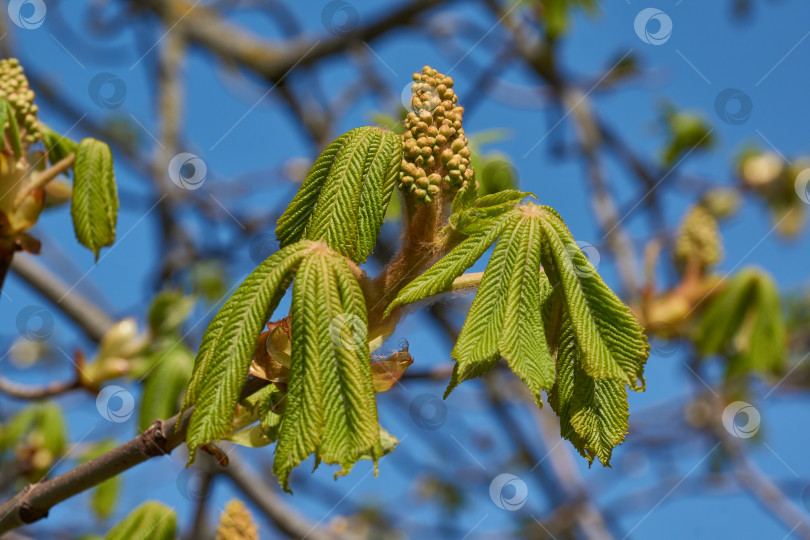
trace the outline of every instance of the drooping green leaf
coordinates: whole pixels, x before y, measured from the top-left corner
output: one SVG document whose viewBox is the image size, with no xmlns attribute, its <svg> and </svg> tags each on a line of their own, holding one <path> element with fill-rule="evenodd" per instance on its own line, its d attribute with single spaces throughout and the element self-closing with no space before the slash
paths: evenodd
<svg viewBox="0 0 810 540">
<path fill-rule="evenodd" d="M 114 512 L 118 499 L 121 481 L 121 476 L 112 476 L 95 487 L 92 491 L 90 497 L 90 504 L 91 508 L 98 518 L 104 520 L 110 517 Z M 85 463 L 102 455 L 116 448 L 119 445 L 113 439 L 107 439 L 94 443 L 91 447 L 83 456 L 82 462 Z"/>
<path fill-rule="evenodd" d="M 79 242 L 94 252 L 97 261 L 101 247 L 112 245 L 115 239 L 115 229 L 119 204 L 113 169 L 113 160 L 109 145 L 95 139 L 87 138 L 82 140 L 78 148 L 74 168 L 74 184 L 71 205 L 71 212 L 76 236 Z"/>
<path fill-rule="evenodd" d="M 49 451 L 54 457 L 61 455 L 64 451 L 67 438 L 64 418 L 60 407 L 54 403 L 39 403 L 28 406 L 17 413 L 0 427 L 0 450 L 8 450 L 28 437 L 32 437 L 37 440 L 37 446 Z"/>
<path fill-rule="evenodd" d="M 210 441 L 218 439 L 229 433 L 236 405 L 250 365 L 258 336 L 280 301 L 298 264 L 315 245 L 307 240 L 286 247 L 269 257 L 250 274 L 225 304 L 209 325 L 196 358 L 191 380 L 183 404 L 183 409 L 196 405 L 190 421 L 187 437 L 191 461 L 197 447 Z"/>
<path fill-rule="evenodd" d="M 627 395 L 624 382 L 610 379 L 594 379 L 583 370 L 580 360 L 580 351 L 569 315 L 558 296 L 550 294 L 552 288 L 548 285 L 549 294 L 544 302 L 544 321 L 551 351 L 556 365 L 557 379 L 548 397 L 552 407 L 560 419 L 561 435 L 570 441 L 580 454 L 591 462 L 597 457 L 604 465 L 609 465 L 613 448 L 622 442 L 629 428 Z"/>
<path fill-rule="evenodd" d="M 497 239 L 505 229 L 514 224 L 515 218 L 511 215 L 507 214 L 491 219 L 482 221 L 479 228 L 430 268 L 402 289 L 386 310 L 386 316 L 394 309 L 399 306 L 415 302 L 447 290 L 456 278 L 475 263 Z"/>
<path fill-rule="evenodd" d="M 274 469 L 283 488 L 287 490 L 290 471 L 314 452 L 318 461 L 341 465 L 342 469 L 338 474 L 346 474 L 357 460 L 367 453 L 379 457 L 382 453 L 370 367 L 370 358 L 367 340 L 367 313 L 362 292 L 345 260 L 333 253 L 321 251 L 310 254 L 299 269 L 293 289 L 292 312 L 292 356 L 288 392 L 276 449 Z"/>
<path fill-rule="evenodd" d="M 373 250 L 398 173 L 402 155 L 400 138 L 393 132 L 372 127 L 361 127 L 344 134 L 329 145 L 316 162 L 296 195 L 279 220 L 276 235 L 282 247 L 303 238 L 325 241 L 333 249 L 357 262 L 363 262 Z"/>
<path fill-rule="evenodd" d="M 722 354 L 728 356 L 727 375 L 743 375 L 751 372 L 767 375 L 778 374 L 783 371 L 786 361 L 786 341 L 787 335 L 778 288 L 768 274 L 756 269 L 744 269 L 730 279 L 722 292 L 710 300 L 696 330 L 695 343 L 703 356 Z"/>
<path fill-rule="evenodd" d="M 543 248 L 541 258 L 546 273 L 557 294 L 563 300 L 570 317 L 581 356 L 581 364 L 584 371 L 596 379 L 613 379 L 627 382 L 634 389 L 643 388 L 643 367 L 649 352 L 649 345 L 642 329 L 628 308 L 605 283 L 575 241 L 562 220 L 554 210 L 548 207 L 542 207 L 543 215 L 542 224 Z"/>
<path fill-rule="evenodd" d="M 48 161 L 52 164 L 62 160 L 69 155 L 76 152 L 79 144 L 67 137 L 59 134 L 40 122 L 40 130 L 44 146 L 48 155 Z"/>
<path fill-rule="evenodd" d="M 151 370 L 146 377 L 144 381 L 139 413 L 139 431 L 144 431 L 157 419 L 166 419 L 176 414 L 179 408 L 181 398 L 190 378 L 195 355 L 179 339 L 167 349 L 160 349 L 152 353 L 157 357 Z"/>
<path fill-rule="evenodd" d="M 109 531 L 104 540 L 174 540 L 176 529 L 176 514 L 172 509 L 160 503 L 153 501 L 148 501 L 137 508 Z"/>
<path fill-rule="evenodd" d="M 540 260 L 541 245 L 540 222 L 537 212 L 514 210 L 489 262 L 457 342 L 451 354 L 456 361 L 453 377 L 445 395 L 461 382 L 480 375 L 493 367 L 500 357 L 504 357 L 512 370 L 526 383 L 538 404 L 542 405 L 541 390 L 549 390 L 554 382 L 554 365 L 549 354 L 539 308 L 541 299 Z"/>
</svg>

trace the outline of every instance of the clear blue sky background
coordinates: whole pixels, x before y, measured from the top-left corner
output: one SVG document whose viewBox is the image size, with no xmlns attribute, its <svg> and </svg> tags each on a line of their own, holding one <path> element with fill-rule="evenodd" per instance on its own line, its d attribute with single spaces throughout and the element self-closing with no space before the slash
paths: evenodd
<svg viewBox="0 0 810 540">
<path fill-rule="evenodd" d="M 717 149 L 690 159 L 685 169 L 723 184 L 732 182 L 732 157 L 748 143 L 793 157 L 808 152 L 807 126 L 810 122 L 810 5 L 799 0 L 775 2 L 754 1 L 753 18 L 741 24 L 730 17 L 731 1 L 669 0 L 654 4 L 673 19 L 673 35 L 663 46 L 647 45 L 636 36 L 632 25 L 637 12 L 649 5 L 638 1 L 607 0 L 596 18 L 579 17 L 563 46 L 563 66 L 573 74 L 593 75 L 630 50 L 641 58 L 646 77 L 609 96 L 592 95 L 594 108 L 641 154 L 655 160 L 663 142 L 656 109 L 664 100 L 702 112 L 716 128 Z M 290 156 L 312 157 L 310 144 L 273 91 L 233 128 L 268 87 L 250 78 L 235 95 L 225 70 L 213 59 L 194 50 L 187 59 L 184 125 L 188 149 L 204 158 L 210 174 L 203 189 L 223 191 L 229 179 L 254 174 L 258 186 L 251 210 L 277 206 L 290 192 L 271 178 Z M 147 131 L 156 132 L 155 97 L 151 80 L 156 48 L 130 69 L 164 30 L 142 28 L 140 40 L 125 31 L 103 57 L 95 48 L 78 46 L 47 21 L 40 29 L 24 31 L 10 25 L 15 48 L 25 66 L 50 81 L 92 119 L 102 120 L 109 112 L 96 106 L 88 96 L 88 83 L 98 72 L 112 72 L 127 83 L 126 101 L 114 114 L 135 117 L 146 129 L 138 132 L 143 149 L 155 146 Z M 133 197 L 122 200 L 118 242 L 95 268 L 91 254 L 75 244 L 66 207 L 46 214 L 35 231 L 43 240 L 44 256 L 69 283 L 90 272 L 78 288 L 118 315 L 142 316 L 152 287 L 157 216 L 153 213 L 142 219 L 149 206 Z M 468 133 L 505 127 L 510 138 L 491 146 L 510 155 L 519 173 L 521 186 L 561 212 L 577 239 L 599 245 L 602 239 L 587 200 L 588 190 L 581 166 L 557 162 L 547 153 L 552 140 L 571 131 L 566 122 L 524 158 L 549 129 L 548 114 L 538 106 L 516 106 L 501 92 L 476 107 L 464 120 Z M 684 496 L 677 492 L 645 518 L 646 510 L 625 515 L 619 527 L 628 532 L 644 517 L 632 536 L 639 538 L 782 538 L 788 532 L 744 496 Z M 807 284 L 810 243 L 807 234 L 792 242 L 767 234 L 773 225 L 763 207 L 753 200 L 723 228 L 727 251 L 721 272 L 756 263 L 771 272 L 786 290 Z M 410 82 L 410 74 L 426 63 L 455 77 L 461 103 L 477 89 L 470 87 L 501 35 L 497 30 L 458 66 L 422 34 L 400 31 L 372 44 L 381 76 L 398 92 Z M 289 500 L 316 521 L 329 512 L 326 521 L 358 504 L 374 502 L 409 515 L 414 522 L 438 519 L 432 506 L 422 505 L 407 487 L 413 479 L 395 453 L 381 461 L 379 478 L 369 477 L 366 463 L 329 487 L 347 498 L 334 510 L 311 501 L 304 490 Z M 763 430 L 774 453 L 759 445 L 753 455 L 767 473 L 795 482 L 810 475 L 804 449 L 810 441 L 805 400 L 770 398 L 761 404 Z M 456 436 L 485 465 L 504 455 L 503 443 L 481 450 L 470 444 L 474 433 L 501 436 L 491 419 L 481 418 L 475 383 L 469 383 L 447 401 L 448 422 L 433 434 L 440 444 L 420 450 L 425 462 L 468 461 L 470 474 L 483 473 L 474 460 L 452 439 Z M 185 457 L 179 452 L 128 471 L 119 512 L 151 497 L 177 508 L 181 524 L 187 524 L 193 506 L 177 491 L 177 474 Z M 585 481 L 603 493 L 602 504 L 654 481 L 641 456 L 619 447 L 612 470 L 577 461 Z M 654 356 L 648 361 L 646 394 L 631 395 L 631 413 L 685 394 L 694 385 L 679 356 Z M 124 441 L 134 434 L 134 425 L 104 422 L 86 395 L 60 397 L 74 440 L 112 436 Z M 408 337 L 418 368 L 449 361 L 450 343 L 418 317 L 411 317 L 394 337 Z M 455 518 L 458 530 L 470 530 L 486 515 L 473 534 L 502 529 L 517 516 L 494 507 L 484 487 L 481 492 L 465 494 L 473 502 Z M 0 342 L 5 350 L 17 336 L 15 318 L 24 306 L 46 304 L 15 277 L 9 278 L 0 311 Z M 748 93 L 754 104 L 751 118 L 741 126 L 722 123 L 714 113 L 715 96 L 729 86 Z M 319 78 L 326 92 L 340 92 L 356 75 L 343 57 L 322 62 Z M 56 320 L 53 339 L 65 350 L 93 348 L 56 310 L 49 308 Z M 16 370 L 3 359 L 0 369 L 24 382 L 70 376 L 67 362 L 49 365 L 46 370 Z M 80 526 L 89 518 L 83 496 L 53 509 L 49 522 Z M 325 0 L 289 3 L 312 36 L 324 34 L 320 13 Z M 358 103 L 339 123 L 340 132 L 366 123 L 384 106 L 368 98 Z M 621 204 L 637 199 L 640 190 L 621 168 L 609 168 L 612 190 Z M 667 223 L 674 225 L 691 199 L 669 188 L 661 193 Z M 472 20 L 488 29 L 492 18 L 472 3 L 456 3 L 451 25 Z M 148 193 L 148 186 L 118 159 L 117 179 L 127 194 Z M 390 400 L 381 395 L 381 421 L 400 439 L 419 427 L 390 420 Z M 253 267 L 247 247 L 232 254 L 230 278 L 236 283 Z M 235 21 L 272 40 L 281 34 L 259 17 L 243 15 Z M 388 9 L 394 2 L 353 1 L 363 22 Z M 75 2 L 60 9 L 72 29 L 80 29 L 79 18 L 88 2 Z M 59 131 L 71 125 L 44 101 L 39 116 Z M 524 474 L 529 490 L 529 506 L 538 517 L 543 511 L 539 486 Z M 633 238 L 645 237 L 647 221 L 639 211 L 626 221 Z M 537 84 L 528 74 L 513 69 L 502 75 L 511 85 L 530 86 Z M 210 508 L 218 510 L 234 494 L 224 482 L 218 485 Z M 697 464 L 704 450 L 676 460 L 681 470 L 675 481 Z M 408 383 L 408 392 L 441 394 L 444 385 Z M 611 285 L 619 284 L 612 263 L 604 256 L 599 269 Z M 271 449 L 242 452 L 252 463 L 271 460 Z M 20 405 L 0 399 L 4 416 Z M 304 466 L 295 479 L 303 484 L 308 474 Z M 491 468 L 485 476 L 514 471 Z M 529 428 L 532 419 L 515 409 Z M 790 495 L 801 505 L 801 489 Z M 315 474 L 326 480 L 331 471 L 321 470 Z M 230 129 L 234 129 L 211 151 L 211 147 Z M 200 309 L 192 320 L 197 323 L 205 313 Z M 81 124 L 70 135 L 83 136 Z M 402 445 L 418 444 L 415 437 Z"/>
</svg>

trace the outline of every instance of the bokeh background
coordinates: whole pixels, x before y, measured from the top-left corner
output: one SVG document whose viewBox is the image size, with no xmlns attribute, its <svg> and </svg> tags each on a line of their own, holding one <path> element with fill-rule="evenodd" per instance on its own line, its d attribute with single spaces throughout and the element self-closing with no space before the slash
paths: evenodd
<svg viewBox="0 0 810 540">
<path fill-rule="evenodd" d="M 662 247 L 655 285 L 662 290 L 678 282 L 668 255 L 672 237 L 686 210 L 710 188 L 727 187 L 743 198 L 737 213 L 721 222 L 726 257 L 715 270 L 722 276 L 753 264 L 773 275 L 786 301 L 801 306 L 807 297 L 810 237 L 801 221 L 789 236 L 766 200 L 741 182 L 740 155 L 752 148 L 793 164 L 807 154 L 810 117 L 810 4 L 797 0 L 662 0 L 652 7 L 638 0 L 464 1 L 393 0 L 43 1 L 5 2 L 0 22 L 1 56 L 19 58 L 37 95 L 41 120 L 72 139 L 93 136 L 111 142 L 121 203 L 117 242 L 97 261 L 75 242 L 67 205 L 46 212 L 32 233 L 43 242 L 37 262 L 115 321 L 131 315 L 145 332 L 148 307 L 161 289 L 181 290 L 197 299 L 181 332 L 192 350 L 231 288 L 276 248 L 273 225 L 321 148 L 346 130 L 363 125 L 395 125 L 402 118 L 412 73 L 427 64 L 454 78 L 468 133 L 493 185 L 516 184 L 558 210 L 608 283 L 628 301 L 638 300 L 644 287 L 644 250 L 654 238 Z M 471 298 L 462 296 L 406 318 L 387 346 L 407 338 L 415 362 L 396 389 L 378 396 L 381 423 L 402 443 L 380 462 L 378 478 L 366 462 L 335 482 L 332 470 L 306 463 L 292 475 L 293 495 L 283 494 L 271 472 L 272 448 L 227 450 L 275 510 L 301 514 L 317 532 L 381 538 L 594 538 L 802 538 L 810 522 L 810 468 L 804 456 L 810 437 L 803 373 L 807 339 L 797 325 L 784 377 L 752 380 L 745 398 L 758 412 L 757 435 L 737 440 L 754 472 L 743 470 L 695 419 L 702 398 L 722 386 L 724 359 L 704 359 L 697 368 L 689 339 L 654 337 L 646 372 L 647 391 L 630 395 L 630 435 L 614 454 L 611 468 L 587 464 L 561 437 L 549 408 L 537 412 L 507 371 L 466 383 L 443 402 L 452 345 Z M 232 479 L 205 460 L 189 470 L 183 448 L 124 473 L 108 517 L 95 516 L 90 493 L 56 506 L 47 519 L 19 532 L 33 538 L 71 538 L 103 532 L 144 500 L 158 500 L 176 509 L 182 537 L 210 533 L 228 499 L 246 501 L 266 539 L 288 536 Z M 36 292 L 18 272 L 9 274 L 0 301 L 0 376 L 34 386 L 73 377 L 75 350 L 92 358 L 98 346 L 53 299 Z M 57 397 L 68 436 L 50 474 L 66 471 L 104 441 L 123 442 L 137 434 L 142 385 L 136 376 L 108 380 L 123 391 L 101 409 L 96 397 L 80 390 Z M 744 476 L 752 473 L 780 491 L 783 513 L 764 505 Z M 582 143 L 580 112 L 587 109 L 604 136 L 591 157 Z M 396 244 L 399 225 L 395 207 L 388 215 L 380 256 L 367 264 L 372 273 Z M 558 82 L 542 77 L 524 52 L 545 45 Z M 12 449 L 5 449 L 0 487 L 9 497 L 19 486 Z M 701 126 L 700 136 L 680 148 L 674 114 Z M 0 420 L 5 421 L 31 404 L 0 394 Z M 592 530 L 576 516 L 596 512 L 606 526 Z M 172 158 L 186 152 L 181 178 L 168 172 Z M 795 216 L 807 210 L 808 195 L 795 192 Z M 243 55 L 247 42 L 263 45 Z"/>
</svg>

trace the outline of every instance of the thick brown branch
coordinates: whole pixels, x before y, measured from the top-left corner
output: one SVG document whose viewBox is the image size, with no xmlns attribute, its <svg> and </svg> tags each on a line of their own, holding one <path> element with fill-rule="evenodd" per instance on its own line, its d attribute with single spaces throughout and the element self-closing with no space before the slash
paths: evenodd
<svg viewBox="0 0 810 540">
<path fill-rule="evenodd" d="M 151 427 L 137 437 L 101 456 L 53 478 L 31 485 L 0 506 L 0 535 L 28 523 L 35 522 L 46 517 L 53 506 L 129 469 L 153 457 L 167 454 L 184 442 L 191 410 L 187 410 L 182 417 L 177 416 L 165 421 L 155 421 Z"/>
</svg>

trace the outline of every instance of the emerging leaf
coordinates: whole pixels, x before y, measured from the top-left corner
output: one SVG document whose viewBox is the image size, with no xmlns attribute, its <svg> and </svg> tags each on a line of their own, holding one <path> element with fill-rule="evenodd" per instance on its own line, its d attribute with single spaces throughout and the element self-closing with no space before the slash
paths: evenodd
<svg viewBox="0 0 810 540">
<path fill-rule="evenodd" d="M 456 345 L 451 354 L 456 361 L 453 377 L 445 396 L 460 382 L 480 375 L 492 368 L 502 355 L 510 367 L 528 386 L 538 404 L 542 406 L 541 389 L 549 390 L 554 382 L 554 365 L 548 351 L 539 307 L 541 298 L 540 263 L 541 242 L 539 213 L 535 212 L 533 204 L 510 212 L 506 228 L 492 255 Z"/>
<path fill-rule="evenodd" d="M 282 486 L 287 490 L 290 471 L 314 452 L 319 460 L 331 464 L 341 464 L 342 470 L 338 474 L 347 474 L 355 462 L 369 451 L 377 460 L 382 454 L 367 339 L 367 315 L 363 295 L 345 259 L 325 249 L 312 251 L 299 268 L 293 290 L 292 311 L 292 357 L 287 398 L 280 429 L 273 468 Z"/>
<path fill-rule="evenodd" d="M 166 419 L 178 412 L 181 396 L 189 381 L 194 360 L 194 355 L 183 342 L 178 340 L 167 349 L 158 350 L 153 354 L 157 357 L 150 363 L 154 366 L 145 379 L 139 413 L 139 430 L 144 431 L 157 419 Z"/>
<path fill-rule="evenodd" d="M 276 235 L 282 247 L 302 239 L 323 240 L 333 249 L 357 262 L 363 262 L 373 250 L 399 170 L 402 154 L 400 138 L 393 132 L 371 127 L 361 127 L 344 134 L 327 147 L 313 166 L 298 192 L 279 220 Z"/>
<path fill-rule="evenodd" d="M 153 501 L 148 501 L 137 508 L 107 533 L 104 540 L 127 540 L 145 538 L 152 540 L 174 540 L 176 529 L 176 515 L 174 511 L 163 504 Z"/>
<path fill-rule="evenodd" d="M 74 168 L 74 184 L 71 209 L 75 233 L 79 242 L 93 251 L 96 261 L 102 247 L 112 245 L 115 239 L 115 229 L 119 204 L 113 170 L 113 160 L 109 145 L 95 139 L 87 138 L 82 140 L 78 148 Z"/>
<path fill-rule="evenodd" d="M 761 270 L 746 268 L 730 279 L 725 289 L 710 301 L 698 326 L 695 341 L 699 351 L 704 355 L 723 354 L 728 356 L 727 375 L 732 376 L 753 372 L 765 375 L 782 373 L 786 364 L 785 347 L 787 335 L 778 288 L 770 277 Z"/>
<path fill-rule="evenodd" d="M 63 159 L 69 155 L 77 151 L 78 145 L 75 141 L 54 131 L 49 127 L 44 124 L 40 123 L 40 129 L 42 136 L 42 140 L 48 156 L 48 161 L 53 164 Z"/>
<path fill-rule="evenodd" d="M 187 438 L 192 460 L 196 448 L 210 441 L 219 439 L 229 433 L 235 408 L 253 356 L 256 342 L 261 330 L 274 311 L 289 284 L 295 269 L 314 244 L 306 240 L 286 247 L 269 257 L 248 276 L 211 322 L 205 334 L 196 359 L 191 381 L 182 408 L 196 405 L 191 417 Z"/>
</svg>

